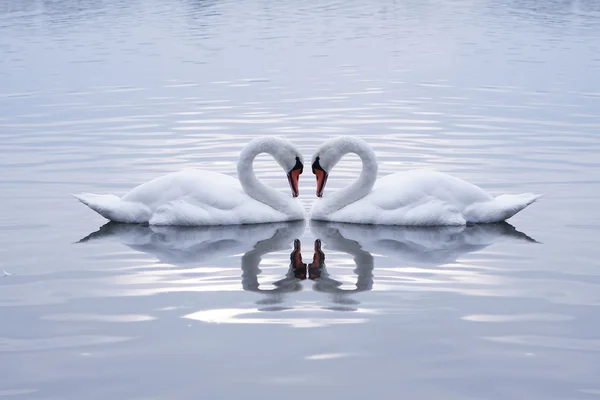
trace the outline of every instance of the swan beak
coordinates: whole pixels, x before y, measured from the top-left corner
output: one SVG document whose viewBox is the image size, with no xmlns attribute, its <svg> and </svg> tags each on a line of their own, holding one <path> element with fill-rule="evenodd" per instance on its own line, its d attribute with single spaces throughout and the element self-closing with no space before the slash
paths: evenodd
<svg viewBox="0 0 600 400">
<path fill-rule="evenodd" d="M 296 157 L 296 163 L 292 169 L 291 169 L 287 175 L 289 184 L 292 192 L 292 197 L 298 197 L 299 193 L 299 177 L 303 171 L 303 165 L 299 157 Z"/>
<path fill-rule="evenodd" d="M 317 197 L 322 197 L 326 182 L 327 182 L 328 173 L 321 167 L 320 162 L 320 157 L 316 157 L 312 165 L 312 170 L 313 174 L 315 174 L 317 182 L 317 188 L 316 193 Z"/>
<path fill-rule="evenodd" d="M 292 194 L 293 197 L 298 197 L 299 193 L 299 177 L 302 172 L 302 169 L 292 169 L 288 174 L 288 179 Z"/>
<path fill-rule="evenodd" d="M 317 185 L 316 195 L 319 197 L 322 197 L 327 180 L 328 176 L 327 172 L 321 169 L 315 169 L 314 174 L 316 175 Z"/>
</svg>

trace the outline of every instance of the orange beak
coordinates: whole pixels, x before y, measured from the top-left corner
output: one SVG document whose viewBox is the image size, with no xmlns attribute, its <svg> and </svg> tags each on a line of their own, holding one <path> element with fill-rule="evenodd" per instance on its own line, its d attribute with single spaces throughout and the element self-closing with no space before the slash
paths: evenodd
<svg viewBox="0 0 600 400">
<path fill-rule="evenodd" d="M 314 173 L 316 175 L 317 185 L 316 194 L 319 198 L 323 196 L 323 192 L 327 181 L 328 175 L 324 170 L 315 170 Z"/>
<path fill-rule="evenodd" d="M 294 197 L 298 197 L 299 193 L 299 177 L 303 171 L 303 165 L 298 157 L 296 157 L 296 163 L 292 169 L 291 169 L 287 175 L 293 198 Z"/>
<path fill-rule="evenodd" d="M 314 161 L 312 165 L 312 173 L 316 175 L 317 185 L 316 194 L 318 197 L 322 197 L 325 186 L 327 181 L 328 173 L 321 167 L 320 162 L 320 157 L 317 156 Z"/>
<path fill-rule="evenodd" d="M 293 197 L 298 197 L 299 193 L 299 176 L 301 175 L 302 171 L 301 169 L 292 169 L 288 174 L 288 179 L 292 194 Z"/>
</svg>

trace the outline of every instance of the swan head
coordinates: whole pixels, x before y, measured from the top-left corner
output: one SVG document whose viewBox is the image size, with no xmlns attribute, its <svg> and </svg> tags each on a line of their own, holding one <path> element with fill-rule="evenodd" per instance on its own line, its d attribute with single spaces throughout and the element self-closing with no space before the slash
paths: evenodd
<svg viewBox="0 0 600 400">
<path fill-rule="evenodd" d="M 328 176 L 331 170 L 340 160 L 346 153 L 356 153 L 363 161 L 363 169 L 365 165 L 364 162 L 367 161 L 371 170 L 377 171 L 376 157 L 373 151 L 370 147 L 364 140 L 357 137 L 345 136 L 332 138 L 328 140 L 321 145 L 313 155 L 312 160 L 312 172 L 316 175 L 317 184 L 316 195 L 322 198 Z"/>
<path fill-rule="evenodd" d="M 299 193 L 299 178 L 303 171 L 303 157 L 299 150 L 289 141 L 281 137 L 264 137 L 256 140 L 260 149 L 264 152 L 271 154 L 276 161 L 287 174 L 288 181 L 293 197 L 298 197 Z"/>
<path fill-rule="evenodd" d="M 337 164 L 343 155 L 343 151 L 340 147 L 345 139 L 345 137 L 338 137 L 326 141 L 321 145 L 313 155 L 312 160 L 312 171 L 316 178 L 317 182 L 316 195 L 322 198 L 329 173 L 333 167 Z"/>
<path fill-rule="evenodd" d="M 337 137 L 328 140 L 321 145 L 313 155 L 312 160 L 312 171 L 316 178 L 317 182 L 316 195 L 322 198 L 329 173 L 334 166 L 336 165 L 346 152 L 346 142 L 351 139 L 348 137 Z"/>
<path fill-rule="evenodd" d="M 299 177 L 303 171 L 303 156 L 299 151 L 292 143 L 285 139 L 280 137 L 260 137 L 253 140 L 241 151 L 237 167 L 240 180 L 251 173 L 253 159 L 259 154 L 264 153 L 270 154 L 286 173 L 293 197 L 299 196 Z"/>
</svg>

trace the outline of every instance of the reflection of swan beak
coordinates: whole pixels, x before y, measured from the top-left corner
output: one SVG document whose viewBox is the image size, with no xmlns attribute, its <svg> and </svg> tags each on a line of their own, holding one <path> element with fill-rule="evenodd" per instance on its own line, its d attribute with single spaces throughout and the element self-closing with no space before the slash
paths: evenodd
<svg viewBox="0 0 600 400">
<path fill-rule="evenodd" d="M 290 257 L 292 264 L 296 266 L 297 265 L 303 264 L 302 260 L 301 249 L 301 243 L 299 239 L 295 239 L 294 242 L 294 249 L 291 254 Z"/>
<path fill-rule="evenodd" d="M 313 262 L 308 265 L 309 273 L 309 279 L 316 279 L 320 277 L 325 258 L 325 255 L 321 248 L 321 239 L 316 239 L 314 245 L 314 249 Z"/>
<path fill-rule="evenodd" d="M 309 265 L 316 267 L 321 267 L 325 259 L 325 255 L 321 248 L 321 239 L 316 239 L 314 245 L 314 249 L 313 262 Z"/>
<path fill-rule="evenodd" d="M 305 263 L 303 263 L 301 252 L 301 243 L 299 239 L 295 239 L 294 244 L 294 249 L 290 255 L 291 265 L 293 269 L 294 277 L 298 279 L 306 279 L 306 267 L 307 267 Z"/>
</svg>

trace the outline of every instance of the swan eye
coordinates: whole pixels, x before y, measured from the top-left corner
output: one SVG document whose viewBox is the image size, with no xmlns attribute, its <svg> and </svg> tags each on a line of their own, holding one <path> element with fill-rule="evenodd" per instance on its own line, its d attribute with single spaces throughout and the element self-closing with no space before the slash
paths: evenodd
<svg viewBox="0 0 600 400">
<path fill-rule="evenodd" d="M 302 162 L 301 162 L 299 157 L 296 157 L 296 162 L 294 166 L 290 171 L 290 174 L 292 171 L 299 170 L 301 175 L 303 171 L 303 166 Z"/>
<path fill-rule="evenodd" d="M 312 165 L 312 170 L 313 174 L 316 174 L 316 171 L 321 171 L 325 172 L 323 168 L 321 167 L 320 162 L 320 157 L 316 157 L 315 160 Z"/>
</svg>

